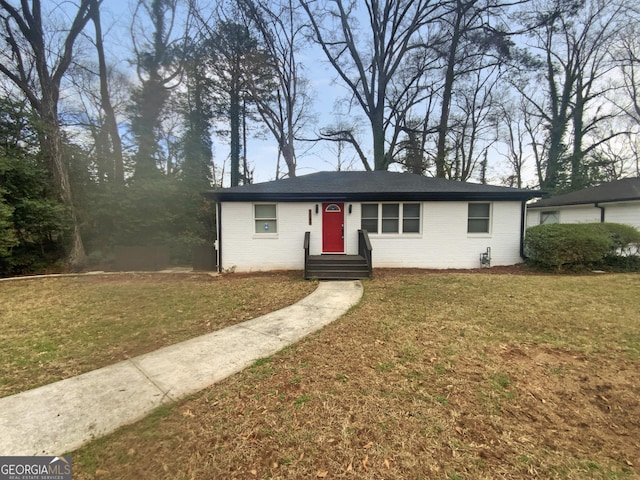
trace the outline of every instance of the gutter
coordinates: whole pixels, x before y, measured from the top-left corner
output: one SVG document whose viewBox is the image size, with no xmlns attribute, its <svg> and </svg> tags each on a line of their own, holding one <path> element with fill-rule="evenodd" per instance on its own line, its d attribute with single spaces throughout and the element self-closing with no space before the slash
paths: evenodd
<svg viewBox="0 0 640 480">
<path fill-rule="evenodd" d="M 605 222 L 605 207 L 601 206 L 597 201 L 595 204 L 594 202 L 594 207 L 600 209 L 600 222 L 603 223 Z"/>
<path fill-rule="evenodd" d="M 524 241 L 526 222 L 526 201 L 522 201 L 521 206 L 521 218 L 520 241 L 520 256 L 523 260 L 525 259 L 524 252 Z"/>
<path fill-rule="evenodd" d="M 221 202 L 217 200 L 216 205 L 216 227 L 217 233 L 216 237 L 217 243 L 217 269 L 218 273 L 222 273 L 222 244 L 221 237 L 222 233 L 221 224 Z"/>
</svg>

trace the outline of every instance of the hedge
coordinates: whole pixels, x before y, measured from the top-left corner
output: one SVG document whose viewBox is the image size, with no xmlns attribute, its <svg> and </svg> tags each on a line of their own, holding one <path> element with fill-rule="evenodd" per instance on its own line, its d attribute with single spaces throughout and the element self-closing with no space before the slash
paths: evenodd
<svg viewBox="0 0 640 480">
<path fill-rule="evenodd" d="M 621 224 L 605 223 L 589 223 L 587 224 L 552 224 L 535 226 L 527 229 L 524 245 L 524 253 L 528 263 L 541 266 L 561 270 L 564 266 L 582 267 L 604 266 L 608 264 L 618 266 L 622 264 L 633 267 L 639 263 L 635 257 L 640 240 L 640 232 L 633 227 Z"/>
</svg>

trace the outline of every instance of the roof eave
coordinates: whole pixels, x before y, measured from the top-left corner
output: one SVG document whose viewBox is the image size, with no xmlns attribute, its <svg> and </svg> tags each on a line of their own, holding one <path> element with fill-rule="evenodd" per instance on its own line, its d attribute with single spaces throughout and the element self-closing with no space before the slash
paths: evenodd
<svg viewBox="0 0 640 480">
<path fill-rule="evenodd" d="M 576 206 L 594 206 L 598 204 L 616 203 L 625 202 L 640 201 L 640 197 L 627 197 L 625 198 L 619 198 L 595 200 L 583 200 L 579 201 L 559 202 L 546 202 L 540 205 L 541 202 L 537 202 L 530 205 L 529 204 L 529 208 L 547 208 L 551 207 Z"/>
<path fill-rule="evenodd" d="M 332 201 L 336 202 L 391 201 L 525 201 L 539 196 L 539 192 L 533 191 L 498 192 L 367 192 L 345 193 L 336 192 L 332 193 L 293 193 L 271 192 L 257 193 L 212 191 L 204 193 L 207 197 L 220 202 L 317 202 Z"/>
</svg>

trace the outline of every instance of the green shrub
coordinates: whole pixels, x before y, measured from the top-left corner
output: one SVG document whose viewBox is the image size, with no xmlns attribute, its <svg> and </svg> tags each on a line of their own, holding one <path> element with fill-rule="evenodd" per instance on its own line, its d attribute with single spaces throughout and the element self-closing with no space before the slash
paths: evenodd
<svg viewBox="0 0 640 480">
<path fill-rule="evenodd" d="M 549 224 L 532 227 L 527 230 L 524 245 L 524 252 L 528 262 L 548 268 L 556 268 L 560 270 L 565 266 L 586 266 L 603 261 L 603 259 L 615 249 L 611 233 L 600 224 Z"/>
<path fill-rule="evenodd" d="M 618 272 L 640 272 L 640 256 L 636 255 L 607 255 L 603 260 L 600 268 Z"/>
<path fill-rule="evenodd" d="M 600 226 L 606 230 L 612 240 L 612 248 L 602 261 L 601 268 L 617 271 L 640 271 L 640 257 L 639 253 L 640 241 L 640 230 L 628 225 L 613 223 L 604 223 Z"/>
<path fill-rule="evenodd" d="M 626 256 L 638 254 L 638 247 L 640 244 L 640 231 L 634 227 L 625 224 L 613 223 L 601 223 L 600 225 L 610 236 L 613 242 L 611 254 Z"/>
</svg>

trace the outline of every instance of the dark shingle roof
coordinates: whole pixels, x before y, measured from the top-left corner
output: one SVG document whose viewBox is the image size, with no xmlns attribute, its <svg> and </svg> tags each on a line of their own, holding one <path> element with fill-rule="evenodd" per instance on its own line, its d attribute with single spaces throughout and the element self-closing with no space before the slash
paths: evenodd
<svg viewBox="0 0 640 480">
<path fill-rule="evenodd" d="M 535 208 L 556 206 L 589 204 L 626 201 L 640 200 L 640 177 L 634 177 L 605 183 L 598 186 L 577 191 L 544 199 L 529 205 L 529 208 Z"/>
<path fill-rule="evenodd" d="M 539 196 L 539 192 L 505 187 L 477 184 L 422 176 L 413 174 L 383 171 L 351 171 L 347 172 L 320 172 L 302 176 L 267 182 L 210 191 L 205 194 L 216 201 L 378 201 L 427 200 L 526 200 Z"/>
</svg>

